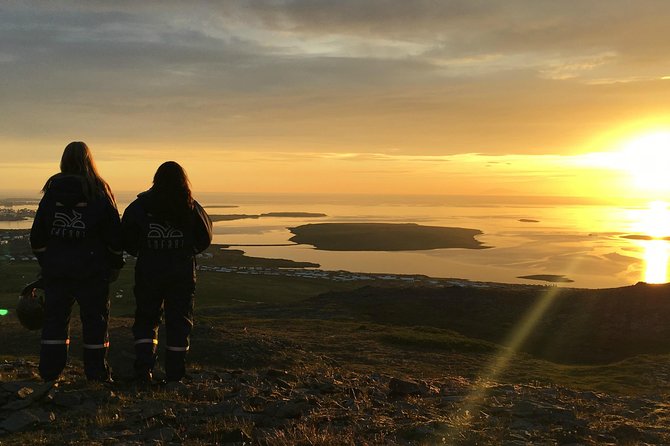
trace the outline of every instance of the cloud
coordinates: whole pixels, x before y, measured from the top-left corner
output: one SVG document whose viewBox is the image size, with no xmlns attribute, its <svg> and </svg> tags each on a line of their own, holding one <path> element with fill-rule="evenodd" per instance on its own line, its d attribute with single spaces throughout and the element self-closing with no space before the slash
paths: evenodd
<svg viewBox="0 0 670 446">
<path fill-rule="evenodd" d="M 670 73 L 665 19 L 670 11 L 670 3 L 662 1 L 569 1 L 397 0 L 267 0 L 124 2 L 90 1 L 4 2 L 0 7 L 0 94 L 3 98 L 0 131 L 5 137 L 2 150 L 15 140 L 29 144 L 31 157 L 43 154 L 55 143 L 79 138 L 128 148 L 178 146 L 213 150 L 357 152 L 438 155 L 463 152 L 502 153 L 557 153 L 577 150 L 590 135 L 631 118 L 662 113 L 670 97 L 665 83 L 657 81 Z"/>
</svg>

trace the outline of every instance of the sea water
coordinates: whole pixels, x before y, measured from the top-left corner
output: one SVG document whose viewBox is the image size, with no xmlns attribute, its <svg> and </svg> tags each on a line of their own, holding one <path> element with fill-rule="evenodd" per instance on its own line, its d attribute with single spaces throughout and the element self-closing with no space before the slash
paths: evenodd
<svg viewBox="0 0 670 446">
<path fill-rule="evenodd" d="M 215 222 L 213 242 L 244 250 L 249 256 L 278 258 L 318 263 L 322 269 L 360 272 L 426 275 L 436 277 L 512 283 L 550 283 L 519 277 L 534 275 L 562 276 L 573 282 L 555 283 L 560 286 L 595 288 L 624 286 L 643 281 L 658 283 L 667 282 L 670 244 L 664 237 L 670 234 L 670 213 L 663 203 L 650 206 L 645 203 L 621 205 L 601 203 L 591 200 L 560 197 L 480 196 L 448 195 L 414 196 L 328 195 L 309 194 L 209 194 L 195 196 L 211 215 L 239 214 L 258 215 L 271 212 L 323 213 L 326 217 L 264 217 Z M 368 251 L 347 252 L 318 250 L 309 245 L 291 245 L 291 227 L 312 223 L 340 223 L 345 222 L 417 223 L 423 225 L 470 228 L 483 231 L 477 238 L 488 249 L 440 249 L 402 252 Z M 0 228 L 22 229 L 30 227 L 31 221 L 0 223 Z M 121 212 L 132 198 L 130 194 L 119 194 L 119 207 Z"/>
<path fill-rule="evenodd" d="M 232 194 L 227 196 L 205 196 L 205 205 L 238 205 L 234 208 L 207 207 L 210 214 L 243 214 L 258 215 L 269 212 L 298 212 L 325 213 L 327 217 L 291 218 L 267 217 L 219 222 L 215 223 L 215 242 L 244 250 L 250 256 L 280 258 L 318 263 L 322 269 L 401 274 L 421 274 L 436 277 L 515 283 L 549 283 L 519 277 L 533 275 L 562 276 L 572 281 L 558 285 L 590 288 L 617 287 L 643 281 L 659 283 L 667 281 L 669 243 L 662 238 L 665 222 L 670 235 L 670 221 L 667 210 L 649 208 L 646 203 L 639 205 L 616 206 L 586 200 L 555 197 L 465 196 L 400 196 L 274 195 Z M 482 235 L 475 237 L 488 249 L 441 249 L 402 252 L 364 251 L 347 252 L 318 250 L 308 245 L 285 246 L 292 235 L 289 228 L 310 223 L 340 223 L 345 222 L 415 223 L 425 225 L 470 228 L 482 231 Z"/>
</svg>

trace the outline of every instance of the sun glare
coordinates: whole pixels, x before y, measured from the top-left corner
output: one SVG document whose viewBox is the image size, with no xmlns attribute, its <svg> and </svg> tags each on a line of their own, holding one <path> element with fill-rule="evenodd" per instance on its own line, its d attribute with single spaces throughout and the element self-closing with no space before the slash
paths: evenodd
<svg viewBox="0 0 670 446">
<path fill-rule="evenodd" d="M 648 283 L 666 283 L 668 280 L 668 268 L 670 260 L 670 244 L 666 239 L 670 234 L 670 211 L 668 208 L 668 203 L 663 201 L 656 201 L 649 203 L 648 209 L 638 211 L 636 220 L 632 228 L 637 233 L 641 235 L 650 237 L 652 238 L 647 240 L 641 239 L 636 242 L 643 250 L 644 269 L 643 280 Z"/>
<path fill-rule="evenodd" d="M 644 274 L 644 281 L 647 283 L 666 283 L 668 280 L 668 264 L 670 260 L 670 253 L 668 247 L 668 242 L 664 240 L 648 240 L 643 243 L 644 253 L 644 261 L 645 265 Z"/>
<path fill-rule="evenodd" d="M 619 154 L 622 168 L 629 172 L 635 186 L 643 190 L 658 192 L 670 191 L 670 177 L 668 168 L 670 167 L 670 132 L 655 132 L 638 137 L 625 143 Z"/>
</svg>

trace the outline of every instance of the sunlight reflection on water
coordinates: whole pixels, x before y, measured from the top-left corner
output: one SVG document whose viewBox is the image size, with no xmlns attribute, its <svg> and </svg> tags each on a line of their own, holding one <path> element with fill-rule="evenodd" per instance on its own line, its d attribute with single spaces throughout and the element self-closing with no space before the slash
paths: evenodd
<svg viewBox="0 0 670 446">
<path fill-rule="evenodd" d="M 502 196 L 488 201 L 477 200 L 452 202 L 448 196 L 443 203 L 434 197 L 424 203 L 413 198 L 399 199 L 395 202 L 381 201 L 317 201 L 311 196 L 300 200 L 271 196 L 252 196 L 253 200 L 222 196 L 211 198 L 211 203 L 236 204 L 234 208 L 209 207 L 208 212 L 215 214 L 258 214 L 281 211 L 326 213 L 324 218 L 286 218 L 280 217 L 222 221 L 215 224 L 214 243 L 238 245 L 257 245 L 240 247 L 251 256 L 281 258 L 319 263 L 324 269 L 426 275 L 512 283 L 543 283 L 520 278 L 531 274 L 564 275 L 575 282 L 557 285 L 596 288 L 630 285 L 640 281 L 651 283 L 667 283 L 670 258 L 670 215 L 669 204 L 661 201 L 646 204 L 638 203 L 619 206 L 541 202 L 519 203 Z M 284 246 L 292 235 L 287 228 L 310 223 L 354 222 L 413 222 L 427 225 L 475 228 L 484 233 L 476 239 L 493 248 L 482 250 L 453 249 L 401 252 L 347 252 L 314 250 L 310 245 Z M 0 229 L 29 229 L 33 221 L 0 222 Z M 120 200 L 118 209 L 122 212 L 128 202 Z"/>
<path fill-rule="evenodd" d="M 665 240 L 656 240 L 648 240 L 643 242 L 644 246 L 644 259 L 645 263 L 644 276 L 644 281 L 648 283 L 666 283 L 668 280 L 668 264 L 670 257 L 670 248 L 669 243 Z"/>
<path fill-rule="evenodd" d="M 664 203 L 628 207 L 606 206 L 521 206 L 509 204 L 501 206 L 502 202 L 494 206 L 405 206 L 341 204 L 278 205 L 270 203 L 249 205 L 243 203 L 234 213 L 257 214 L 270 211 L 324 212 L 328 217 L 316 219 L 261 218 L 219 222 L 215 226 L 215 243 L 249 245 L 241 247 L 250 256 L 288 258 L 292 260 L 319 263 L 323 269 L 410 274 L 424 274 L 436 277 L 452 277 L 512 283 L 539 283 L 517 277 L 532 274 L 559 274 L 574 280 L 569 286 L 597 288 L 629 285 L 640 281 L 663 282 L 669 255 L 664 255 L 665 235 L 670 235 L 670 212 Z M 285 244 L 292 235 L 287 228 L 308 223 L 351 221 L 402 222 L 413 221 L 428 225 L 465 227 L 480 229 L 484 233 L 477 238 L 492 249 L 480 250 L 450 249 L 404 252 L 347 252 L 315 250 L 309 245 L 290 246 L 258 246 Z M 211 209 L 215 214 L 227 211 Z M 659 239 L 654 245 L 649 238 Z"/>
<path fill-rule="evenodd" d="M 653 237 L 649 240 L 639 240 L 639 245 L 643 248 L 644 271 L 644 276 L 643 280 L 648 283 L 664 283 L 668 282 L 668 265 L 670 258 L 670 244 L 666 238 L 670 232 L 670 211 L 668 208 L 668 203 L 663 201 L 655 201 L 650 203 L 648 209 L 641 210 L 634 229 L 646 236 Z"/>
</svg>

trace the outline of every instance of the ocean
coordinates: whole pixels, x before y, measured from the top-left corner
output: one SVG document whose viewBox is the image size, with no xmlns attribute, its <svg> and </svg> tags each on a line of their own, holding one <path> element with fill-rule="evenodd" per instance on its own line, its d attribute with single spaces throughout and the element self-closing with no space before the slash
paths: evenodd
<svg viewBox="0 0 670 446">
<path fill-rule="evenodd" d="M 563 276 L 573 282 L 551 284 L 589 288 L 617 287 L 644 281 L 658 283 L 667 281 L 668 262 L 670 243 L 662 238 L 664 228 L 670 228 L 667 208 L 658 205 L 616 206 L 580 199 L 553 197 L 481 196 L 455 196 L 275 195 L 231 194 L 227 196 L 206 195 L 200 200 L 206 205 L 235 205 L 235 208 L 206 208 L 212 214 L 244 214 L 257 215 L 270 212 L 295 212 L 324 213 L 327 217 L 307 218 L 290 218 L 272 217 L 216 222 L 215 227 L 215 243 L 234 245 L 251 256 L 281 258 L 318 263 L 322 269 L 401 274 L 420 274 L 437 277 L 513 283 L 549 283 L 519 277 L 533 275 Z M 306 245 L 284 246 L 249 246 L 254 245 L 286 245 L 292 235 L 288 228 L 309 223 L 337 223 L 342 222 L 417 223 L 423 225 L 470 228 L 481 230 L 483 234 L 477 237 L 489 249 L 442 249 L 402 252 L 339 252 L 318 250 Z"/>
<path fill-rule="evenodd" d="M 668 281 L 668 260 L 670 256 L 670 242 L 664 238 L 670 233 L 670 213 L 664 203 L 614 205 L 581 198 L 556 197 L 486 196 L 450 195 L 396 196 L 300 194 L 195 194 L 211 215 L 239 214 L 258 215 L 272 212 L 321 213 L 326 217 L 265 217 L 215 222 L 213 242 L 244 250 L 249 256 L 279 258 L 319 263 L 322 269 L 372 273 L 419 274 L 435 277 L 509 283 L 544 284 L 584 288 L 602 288 L 629 285 L 642 281 L 660 283 Z M 416 223 L 423 225 L 472 228 L 483 232 L 477 239 L 489 249 L 443 249 L 397 252 L 338 252 L 318 250 L 308 245 L 287 245 L 292 234 L 288 228 L 311 223 L 339 223 L 344 222 Z M 573 282 L 547 282 L 519 277 L 537 275 L 563 277 Z M 30 221 L 18 222 L 0 222 L 0 228 L 30 228 Z M 119 194 L 119 205 L 121 212 L 133 196 L 128 194 Z"/>
</svg>

